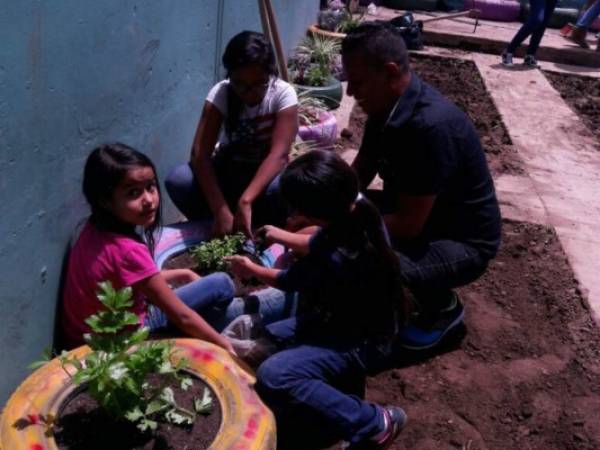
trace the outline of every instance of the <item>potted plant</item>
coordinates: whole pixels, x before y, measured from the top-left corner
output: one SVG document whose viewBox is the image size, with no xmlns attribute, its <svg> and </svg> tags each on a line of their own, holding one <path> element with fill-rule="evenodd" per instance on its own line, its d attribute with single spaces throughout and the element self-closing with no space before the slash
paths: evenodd
<svg viewBox="0 0 600 450">
<path fill-rule="evenodd" d="M 341 82 L 333 76 L 342 72 L 341 66 L 340 43 L 332 39 L 314 35 L 306 37 L 295 49 L 294 53 L 288 64 L 292 81 L 298 93 L 305 93 L 312 97 L 320 98 L 328 108 L 333 109 L 339 107 L 343 94 Z"/>
<path fill-rule="evenodd" d="M 312 97 L 305 92 L 298 94 L 299 105 L 298 109 L 299 123 L 299 127 L 298 136 L 306 143 L 310 143 L 302 145 L 297 144 L 297 153 L 304 153 L 315 147 L 325 149 L 331 149 L 337 138 L 337 122 L 335 116 L 327 110 L 325 104 L 321 99 Z"/>
<path fill-rule="evenodd" d="M 340 1 L 336 0 L 329 2 L 328 7 L 320 11 L 318 15 L 317 24 L 309 27 L 309 31 L 314 35 L 318 35 L 324 38 L 334 39 L 340 41 L 344 38 L 347 33 L 358 26 L 362 22 L 364 15 L 364 11 L 360 13 L 356 14 L 357 6 L 353 7 L 352 3 L 348 2 L 346 5 Z"/>
<path fill-rule="evenodd" d="M 73 445 L 85 448 L 127 447 L 132 449 L 162 443 L 174 448 L 193 447 L 216 449 L 234 449 L 242 443 L 252 449 L 275 448 L 273 417 L 250 387 L 254 380 L 251 374 L 241 367 L 223 350 L 211 344 L 191 339 L 146 341 L 148 330 L 137 326 L 139 318 L 128 310 L 132 304 L 130 287 L 117 291 L 108 283 L 101 283 L 98 297 L 105 309 L 85 320 L 93 331 L 85 337 L 87 345 L 43 363 L 11 396 L 0 419 L 0 448 L 15 450 L 36 450 L 69 448 Z M 185 395 L 195 389 L 198 395 Z"/>
</svg>

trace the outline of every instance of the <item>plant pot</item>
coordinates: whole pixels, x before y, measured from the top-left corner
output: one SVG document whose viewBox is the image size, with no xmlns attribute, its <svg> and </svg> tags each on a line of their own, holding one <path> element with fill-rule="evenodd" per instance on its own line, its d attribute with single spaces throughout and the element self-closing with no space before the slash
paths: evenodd
<svg viewBox="0 0 600 450">
<path fill-rule="evenodd" d="M 222 409 L 222 420 L 217 436 L 209 448 L 213 450 L 239 449 L 260 450 L 264 449 L 275 450 L 276 446 L 275 422 L 272 413 L 266 408 L 252 388 L 255 378 L 249 369 L 243 367 L 224 350 L 212 344 L 194 339 L 174 339 L 175 358 L 187 358 L 189 365 L 189 370 L 205 382 L 214 391 Z M 54 359 L 28 377 L 17 389 L 8 401 L 0 419 L 0 448 L 8 450 L 57 450 L 55 439 L 46 433 L 47 429 L 43 422 L 45 418 L 58 416 L 61 405 L 77 387 L 71 382 L 69 377 L 62 368 L 58 359 Z M 86 345 L 71 351 L 70 356 L 82 357 L 90 351 Z"/>
<path fill-rule="evenodd" d="M 315 23 L 308 28 L 308 34 L 310 33 L 318 35 L 323 38 L 342 40 L 346 37 L 346 34 L 332 31 L 324 30 L 319 28 Z"/>
<path fill-rule="evenodd" d="M 334 115 L 327 111 L 321 111 L 318 122 L 310 125 L 300 125 L 298 132 L 298 134 L 303 141 L 312 141 L 318 144 L 319 147 L 323 149 L 331 149 L 337 138 L 337 121 Z"/>
<path fill-rule="evenodd" d="M 297 84 L 292 84 L 298 94 L 305 93 L 311 97 L 320 99 L 324 102 L 328 109 L 335 109 L 339 107 L 343 96 L 343 90 L 342 83 L 333 77 L 329 79 L 329 84 L 325 86 L 309 86 Z"/>
<path fill-rule="evenodd" d="M 163 227 L 159 240 L 157 241 L 154 253 L 154 259 L 158 268 L 161 269 L 169 258 L 173 257 L 191 247 L 199 244 L 211 238 L 211 234 L 212 220 L 198 220 L 176 223 Z M 283 252 L 283 246 L 275 244 L 264 251 L 261 256 L 261 263 L 266 267 L 273 267 L 276 260 Z"/>
</svg>

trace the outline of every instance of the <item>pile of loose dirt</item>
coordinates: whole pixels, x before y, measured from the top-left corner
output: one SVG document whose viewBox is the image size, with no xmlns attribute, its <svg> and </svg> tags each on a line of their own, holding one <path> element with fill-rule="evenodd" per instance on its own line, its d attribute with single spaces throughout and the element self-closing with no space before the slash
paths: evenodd
<svg viewBox="0 0 600 450">
<path fill-rule="evenodd" d="M 576 113 L 589 128 L 599 141 L 598 149 L 600 150 L 600 78 L 594 78 L 568 74 L 549 72 L 543 72 L 553 86 L 561 95 L 566 102 Z"/>
<path fill-rule="evenodd" d="M 414 71 L 425 81 L 432 85 L 464 111 L 470 118 L 474 124 L 480 137 L 491 170 L 494 175 L 503 174 L 509 174 L 518 175 L 523 173 L 523 164 L 514 146 L 498 111 L 487 91 L 484 83 L 475 64 L 471 61 L 435 56 L 411 54 L 411 65 Z M 362 138 L 362 133 L 366 117 L 359 107 L 355 107 L 351 115 L 348 129 L 350 133 L 343 135 L 337 146 L 337 150 L 342 153 L 348 149 L 358 149 Z"/>
<path fill-rule="evenodd" d="M 555 233 L 549 227 L 504 221 L 502 249 L 484 276 L 477 282 L 460 290 L 466 309 L 467 334 L 462 342 L 451 339 L 438 353 L 418 362 L 407 355 L 407 366 L 386 372 L 368 381 L 367 397 L 376 402 L 396 404 L 406 408 L 410 423 L 394 448 L 419 450 L 458 449 L 482 450 L 529 449 L 591 450 L 600 448 L 600 330 L 595 326 Z"/>
</svg>

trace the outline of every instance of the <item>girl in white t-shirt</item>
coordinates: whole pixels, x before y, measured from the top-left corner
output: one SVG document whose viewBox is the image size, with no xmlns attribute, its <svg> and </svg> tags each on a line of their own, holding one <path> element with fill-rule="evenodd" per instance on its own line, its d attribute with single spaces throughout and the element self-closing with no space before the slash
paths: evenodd
<svg viewBox="0 0 600 450">
<path fill-rule="evenodd" d="M 166 188 L 175 205 L 190 219 L 214 217 L 213 234 L 218 236 L 240 230 L 251 237 L 253 226 L 266 223 L 282 224 L 286 212 L 278 192 L 278 175 L 287 163 L 289 151 L 297 132 L 297 96 L 292 86 L 277 77 L 274 53 L 268 40 L 260 33 L 245 31 L 233 37 L 228 44 L 223 56 L 223 62 L 228 78 L 214 85 L 206 99 L 194 140 L 190 163 L 176 167 L 166 179 Z"/>
</svg>

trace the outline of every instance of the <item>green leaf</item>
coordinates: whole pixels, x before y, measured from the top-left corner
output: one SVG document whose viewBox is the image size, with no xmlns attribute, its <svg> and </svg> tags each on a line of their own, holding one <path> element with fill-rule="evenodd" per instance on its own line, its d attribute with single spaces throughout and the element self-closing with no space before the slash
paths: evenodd
<svg viewBox="0 0 600 450">
<path fill-rule="evenodd" d="M 33 362 L 27 366 L 30 369 L 34 370 L 44 365 L 51 360 L 53 355 L 52 352 L 52 348 L 48 346 L 43 349 L 41 359 Z"/>
<path fill-rule="evenodd" d="M 176 410 L 177 409 L 172 409 L 166 412 L 165 417 L 169 422 L 180 425 L 183 424 L 192 424 L 194 419 L 193 417 Z"/>
<path fill-rule="evenodd" d="M 157 422 L 146 418 L 142 420 L 141 420 L 137 427 L 140 431 L 144 432 L 148 430 L 149 429 L 153 431 L 156 430 L 157 426 Z"/>
<path fill-rule="evenodd" d="M 125 418 L 130 421 L 132 422 L 136 422 L 137 421 L 144 416 L 143 412 L 141 411 L 139 407 L 135 407 L 135 408 L 129 411 L 125 414 Z"/>
<path fill-rule="evenodd" d="M 197 413 L 202 414 L 210 414 L 212 410 L 212 397 L 209 390 L 205 386 L 203 393 L 202 399 L 194 399 L 194 408 Z"/>
<path fill-rule="evenodd" d="M 154 400 L 149 403 L 146 407 L 146 415 L 150 415 L 160 411 L 167 408 L 169 406 L 168 405 L 158 400 Z"/>
<path fill-rule="evenodd" d="M 165 387 L 162 391 L 160 396 L 161 400 L 162 400 L 169 404 L 174 405 L 176 404 L 173 391 L 170 387 Z"/>
<path fill-rule="evenodd" d="M 187 389 L 193 385 L 193 382 L 191 378 L 190 377 L 186 377 L 182 379 L 181 382 L 180 386 L 182 390 L 187 391 Z"/>
</svg>

